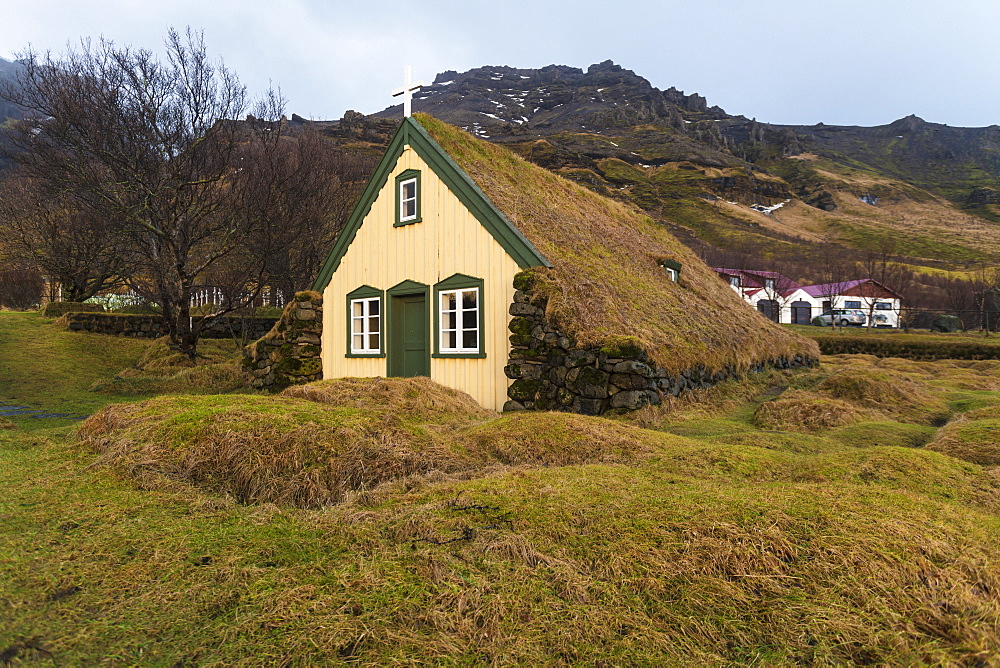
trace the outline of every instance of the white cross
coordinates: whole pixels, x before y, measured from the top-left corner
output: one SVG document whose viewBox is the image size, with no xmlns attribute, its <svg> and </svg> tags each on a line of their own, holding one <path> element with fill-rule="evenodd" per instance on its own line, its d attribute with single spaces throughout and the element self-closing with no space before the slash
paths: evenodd
<svg viewBox="0 0 1000 668">
<path fill-rule="evenodd" d="M 393 91 L 391 96 L 395 97 L 403 95 L 404 114 L 404 118 L 411 116 L 411 105 L 412 93 L 418 90 L 424 86 L 423 82 L 411 82 L 411 67 L 407 65 L 404 71 L 404 86 Z"/>
</svg>

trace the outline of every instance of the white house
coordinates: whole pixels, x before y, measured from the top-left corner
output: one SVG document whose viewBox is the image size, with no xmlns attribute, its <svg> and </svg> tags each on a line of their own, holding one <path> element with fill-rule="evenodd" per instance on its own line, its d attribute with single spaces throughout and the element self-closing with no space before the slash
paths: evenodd
<svg viewBox="0 0 1000 668">
<path fill-rule="evenodd" d="M 813 318 L 832 309 L 847 308 L 863 310 L 877 327 L 899 327 L 901 298 L 899 294 L 870 278 L 807 286 L 802 286 L 777 272 L 714 268 L 716 272 L 748 303 L 771 320 L 785 324 L 810 324 Z"/>
</svg>

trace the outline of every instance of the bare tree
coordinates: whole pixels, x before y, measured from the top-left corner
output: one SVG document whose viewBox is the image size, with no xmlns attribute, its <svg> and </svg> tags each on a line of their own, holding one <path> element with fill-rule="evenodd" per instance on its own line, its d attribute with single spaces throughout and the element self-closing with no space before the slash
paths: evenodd
<svg viewBox="0 0 1000 668">
<path fill-rule="evenodd" d="M 787 275 L 792 269 L 788 262 L 777 256 L 772 256 L 761 261 L 761 267 L 765 270 L 758 273 L 763 286 L 762 292 L 766 300 L 770 302 L 772 311 L 771 318 L 774 322 L 780 322 L 782 313 L 789 305 L 795 290 L 800 286 Z"/>
<path fill-rule="evenodd" d="M 238 123 L 250 104 L 245 89 L 229 69 L 210 61 L 200 32 L 168 30 L 166 63 L 149 51 L 120 47 L 102 39 L 96 47 L 88 41 L 59 58 L 28 52 L 22 56 L 23 67 L 16 86 L 8 86 L 2 94 L 28 111 L 28 119 L 13 124 L 10 155 L 27 175 L 71 195 L 74 208 L 118 226 L 123 243 L 119 251 L 139 268 L 129 279 L 132 287 L 160 306 L 171 339 L 182 353 L 195 357 L 200 323 L 190 317 L 191 290 L 215 267 L 228 260 L 243 267 L 251 290 L 259 291 L 268 280 L 262 254 L 248 252 L 246 241 L 260 234 L 262 224 L 277 225 L 277 221 L 251 208 L 261 204 L 245 195 L 255 187 L 246 183 L 256 172 L 239 165 L 251 152 L 255 159 L 277 149 L 285 126 L 280 120 L 283 103 L 273 90 L 255 105 L 252 122 Z"/>
<path fill-rule="evenodd" d="M 904 281 L 912 275 L 894 254 L 895 244 L 889 241 L 876 248 L 868 248 L 863 251 L 857 266 L 860 274 L 874 281 L 877 285 L 870 284 L 864 288 L 865 293 L 860 298 L 867 312 L 867 326 L 870 330 L 874 324 L 876 307 L 887 299 L 896 299 L 895 296 L 886 295 L 879 287 L 886 289 L 899 295 L 902 290 Z M 902 315 L 898 309 L 895 313 L 897 325 Z"/>
<path fill-rule="evenodd" d="M 261 219 L 255 224 L 248 246 L 261 255 L 272 287 L 276 288 L 287 298 L 296 291 L 308 288 L 320 270 L 376 162 L 374 156 L 337 149 L 314 129 L 307 126 L 284 134 L 275 148 L 253 143 L 247 146 L 247 154 L 240 157 L 247 174 L 241 181 L 240 197 L 243 208 Z"/>
<path fill-rule="evenodd" d="M 0 307 L 15 310 L 24 310 L 37 307 L 40 301 L 43 290 L 43 278 L 36 268 L 24 262 L 0 260 Z"/>
<path fill-rule="evenodd" d="M 15 172 L 0 183 L 0 232 L 14 255 L 37 266 L 52 280 L 62 287 L 64 298 L 70 301 L 81 302 L 103 290 L 120 287 L 132 269 L 119 249 L 120 241 L 116 227 L 107 220 L 76 207 L 71 194 L 52 190 L 46 182 L 18 176 Z"/>
<path fill-rule="evenodd" d="M 850 272 L 854 269 L 854 264 L 841 247 L 835 244 L 830 236 L 824 239 L 818 268 L 818 272 L 821 277 L 820 287 L 821 287 L 820 295 L 824 300 L 822 306 L 824 311 L 831 311 L 837 308 L 841 297 L 850 279 Z M 836 319 L 831 316 L 831 326 L 837 328 Z"/>
</svg>

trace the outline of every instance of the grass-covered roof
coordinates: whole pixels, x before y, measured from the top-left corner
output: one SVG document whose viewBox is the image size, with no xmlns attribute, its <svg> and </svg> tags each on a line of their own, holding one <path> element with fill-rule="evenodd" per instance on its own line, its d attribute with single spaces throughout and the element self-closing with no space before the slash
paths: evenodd
<svg viewBox="0 0 1000 668">
<path fill-rule="evenodd" d="M 743 302 L 706 264 L 649 216 L 530 163 L 505 148 L 489 143 L 423 113 L 414 117 L 518 229 L 554 266 L 533 269 L 534 291 L 548 297 L 547 317 L 584 347 L 601 346 L 629 341 L 638 345 L 669 372 L 700 366 L 717 371 L 727 366 L 744 369 L 755 363 L 800 354 L 818 358 L 817 345 L 768 321 Z M 683 265 L 680 283 L 671 282 L 660 264 L 667 259 Z"/>
</svg>

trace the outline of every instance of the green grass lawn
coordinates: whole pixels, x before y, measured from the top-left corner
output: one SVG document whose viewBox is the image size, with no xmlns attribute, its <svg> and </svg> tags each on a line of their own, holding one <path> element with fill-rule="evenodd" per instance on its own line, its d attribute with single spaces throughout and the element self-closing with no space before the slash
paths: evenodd
<svg viewBox="0 0 1000 668">
<path fill-rule="evenodd" d="M 0 311 L 0 404 L 27 406 L 48 413 L 65 413 L 75 415 L 89 415 L 108 403 L 108 397 L 87 391 L 97 380 L 106 380 L 135 363 L 150 345 L 149 341 L 98 335 L 85 335 L 55 328 L 52 319 L 43 318 L 39 313 Z M 12 418 L 24 429 L 46 428 L 68 423 L 64 418 Z"/>
<path fill-rule="evenodd" d="M 891 341 L 944 343 L 969 342 L 985 345 L 1000 346 L 1000 335 L 976 331 L 962 332 L 950 332 L 944 333 L 913 329 L 906 331 L 901 329 L 887 328 L 845 327 L 821 327 L 809 325 L 783 325 L 783 327 L 804 336 L 816 339 L 823 337 L 833 337 L 860 336 Z"/>
<path fill-rule="evenodd" d="M 1000 661 L 1000 478 L 997 467 L 954 458 L 940 444 L 965 451 L 989 440 L 1000 406 L 1000 361 L 924 362 L 846 356 L 826 359 L 818 371 L 767 373 L 616 420 L 544 413 L 497 417 L 419 384 L 330 382 L 280 398 L 190 395 L 107 409 L 87 424 L 82 442 L 73 423 L 41 427 L 24 419 L 0 433 L 0 655 L 15 665 L 322 665 L 326 664 L 733 665 L 819 664 L 992 665 Z M 20 316 L 26 335 L 10 319 L 3 336 L 58 340 L 79 359 L 51 364 L 50 389 L 11 390 L 11 401 L 27 403 L 61 395 L 92 412 L 117 397 L 85 390 L 123 367 L 96 361 L 110 345 L 100 336 L 61 333 L 34 316 Z M 314 484 L 329 467 L 365 471 L 397 462 L 409 468 L 378 485 L 351 483 L 339 502 L 314 506 L 266 500 L 277 486 Z M 814 423 L 775 429 L 760 406 L 797 403 L 822 412 Z M 0 372 L 17 380 L 37 367 L 5 352 Z M 137 364 L 143 352 L 138 346 L 124 363 Z M 257 484 L 232 488 L 237 474 Z M 77 380 L 75 363 L 93 370 Z"/>
</svg>

